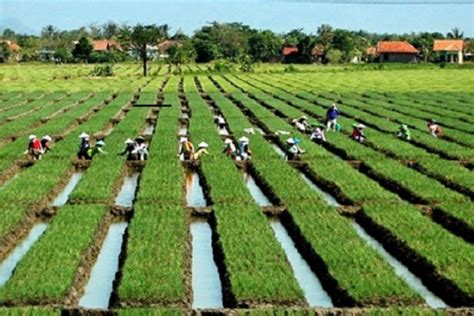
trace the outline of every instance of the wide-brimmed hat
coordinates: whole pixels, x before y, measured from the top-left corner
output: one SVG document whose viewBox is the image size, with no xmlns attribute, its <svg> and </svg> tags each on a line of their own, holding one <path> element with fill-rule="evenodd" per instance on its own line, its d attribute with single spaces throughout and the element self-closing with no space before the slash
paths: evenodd
<svg viewBox="0 0 474 316">
<path fill-rule="evenodd" d="M 104 141 L 100 140 L 96 142 L 96 146 L 97 146 L 101 147 L 106 145 Z"/>
<path fill-rule="evenodd" d="M 243 136 L 244 137 L 239 138 L 239 142 L 249 142 L 249 139 L 247 137 Z"/>
<path fill-rule="evenodd" d="M 224 142 L 225 144 L 229 144 L 233 142 L 230 138 L 226 138 Z"/>
<path fill-rule="evenodd" d="M 305 115 L 304 115 L 299 118 L 307 120 L 309 118 Z"/>
<path fill-rule="evenodd" d="M 408 127 L 406 124 L 401 124 L 401 129 L 405 130 L 409 128 Z"/>
<path fill-rule="evenodd" d="M 181 144 L 183 142 L 185 142 L 189 139 L 186 137 L 181 137 L 180 140 Z"/>
<path fill-rule="evenodd" d="M 138 142 L 144 142 L 145 140 L 145 138 L 141 136 L 139 136 L 135 138 L 135 141 Z"/>
<path fill-rule="evenodd" d="M 363 124 L 358 124 L 357 127 L 361 129 L 365 128 L 366 126 Z"/>
<path fill-rule="evenodd" d="M 285 141 L 290 144 L 295 144 L 295 142 L 294 138 L 289 138 Z"/>
<path fill-rule="evenodd" d="M 200 143 L 199 143 L 198 147 L 203 148 L 207 148 L 209 146 L 206 142 L 202 142 Z"/>
<path fill-rule="evenodd" d="M 89 138 L 89 135 L 84 132 L 82 132 L 79 136 L 79 138 Z"/>
<path fill-rule="evenodd" d="M 41 139 L 44 140 L 49 141 L 47 142 L 52 141 L 52 138 L 48 135 L 43 136 Z"/>
<path fill-rule="evenodd" d="M 131 139 L 129 138 L 123 143 L 127 144 L 131 144 L 135 142 Z"/>
<path fill-rule="evenodd" d="M 37 137 L 34 135 L 29 135 L 28 139 L 31 140 L 35 139 Z"/>
</svg>

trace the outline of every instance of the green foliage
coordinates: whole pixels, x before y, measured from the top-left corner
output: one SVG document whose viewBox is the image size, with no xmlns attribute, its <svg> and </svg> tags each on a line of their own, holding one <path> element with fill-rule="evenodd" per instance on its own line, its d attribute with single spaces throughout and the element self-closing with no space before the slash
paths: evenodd
<svg viewBox="0 0 474 316">
<path fill-rule="evenodd" d="M 341 62 L 342 60 L 342 53 L 340 50 L 336 49 L 329 49 L 326 55 L 327 60 L 332 64 L 337 64 Z"/>
<path fill-rule="evenodd" d="M 92 76 L 99 77 L 110 77 L 114 75 L 113 69 L 113 65 L 109 64 L 107 65 L 99 65 L 95 66 L 90 75 Z"/>
<path fill-rule="evenodd" d="M 89 58 L 93 48 L 91 44 L 87 38 L 85 37 L 81 37 L 78 42 L 75 46 L 74 50 L 72 51 L 72 55 L 77 59 L 83 61 L 87 61 Z"/>
</svg>

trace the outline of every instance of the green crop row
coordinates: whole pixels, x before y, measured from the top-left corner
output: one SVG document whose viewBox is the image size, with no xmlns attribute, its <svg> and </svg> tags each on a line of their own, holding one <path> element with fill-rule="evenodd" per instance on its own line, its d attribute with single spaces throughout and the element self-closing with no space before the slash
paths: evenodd
<svg viewBox="0 0 474 316">
<path fill-rule="evenodd" d="M 66 206 L 60 210 L 48 229 L 40 239 L 25 256 L 18 265 L 11 279 L 0 290 L 0 301 L 3 305 L 7 303 L 34 304 L 58 304 L 62 303 L 75 279 L 76 272 L 87 249 L 94 241 L 94 236 L 107 209 L 103 206 L 86 205 L 88 206 Z"/>
<path fill-rule="evenodd" d="M 170 94 L 165 97 L 165 102 L 173 106 L 169 108 L 162 108 L 159 113 L 155 134 L 150 145 L 150 157 L 140 177 L 140 187 L 134 209 L 134 214 L 128 230 L 127 255 L 122 271 L 122 277 L 118 291 L 121 304 L 125 305 L 130 303 L 153 304 L 182 304 L 185 300 L 185 266 L 186 238 L 187 232 L 184 208 L 183 170 L 176 156 L 178 146 L 176 139 L 177 120 L 180 114 L 177 96 Z M 173 78 L 168 82 L 168 86 L 176 88 L 177 80 Z"/>
<path fill-rule="evenodd" d="M 303 295 L 292 274 L 291 269 L 283 251 L 274 237 L 265 217 L 259 208 L 255 204 L 249 192 L 243 183 L 241 175 L 230 158 L 221 153 L 223 142 L 213 122 L 213 115 L 209 108 L 196 91 L 192 78 L 186 76 L 185 81 L 186 93 L 192 113 L 190 124 L 190 131 L 194 142 L 206 141 L 209 145 L 210 155 L 203 157 L 201 166 L 202 171 L 211 189 L 210 194 L 216 222 L 216 229 L 225 258 L 224 263 L 228 272 L 232 291 L 238 303 L 250 304 L 257 303 L 272 303 L 277 304 L 302 303 Z"/>
<path fill-rule="evenodd" d="M 473 295 L 472 286 L 465 278 L 466 273 L 472 269 L 471 265 L 473 252 L 469 245 L 459 238 L 452 235 L 423 215 L 414 207 L 399 201 L 392 196 L 381 199 L 370 199 L 365 198 L 361 200 L 363 207 L 372 210 L 378 210 L 380 225 L 389 229 L 394 235 L 404 241 L 406 245 L 424 257 L 437 268 L 438 273 L 448 279 L 452 280 L 466 295 Z M 362 176 L 367 181 L 355 181 L 355 177 L 340 173 L 326 164 L 330 159 L 321 159 L 322 156 L 331 156 L 320 146 L 308 142 L 304 142 L 307 153 L 305 160 L 313 171 L 320 176 L 337 184 L 344 194 L 352 199 L 353 193 L 347 186 L 352 188 L 363 187 L 372 181 Z M 242 102 L 273 131 L 283 128 L 282 123 L 288 130 L 288 123 L 280 119 L 267 118 L 270 112 L 259 105 L 240 92 L 235 92 L 231 94 Z M 368 190 L 375 194 L 386 195 L 386 191 L 379 187 L 373 186 Z M 384 209 L 394 209 L 394 216 L 385 216 Z M 393 229 L 401 222 L 406 222 L 408 226 L 400 226 L 398 230 Z M 345 164 L 347 170 L 348 166 L 343 160 L 334 159 L 331 161 Z M 305 135 L 294 132 L 300 139 L 306 139 Z M 226 85 L 224 80 L 216 77 L 220 84 Z M 266 115 L 258 116 L 259 111 L 263 111 Z M 375 211 L 369 214 L 373 217 Z M 279 125 L 274 123 L 280 121 Z M 276 125 L 277 129 L 271 127 Z"/>
<path fill-rule="evenodd" d="M 261 135 L 257 134 L 249 136 L 253 154 L 252 161 L 257 171 L 270 185 L 275 194 L 281 198 L 299 229 L 328 267 L 329 273 L 350 296 L 360 304 L 376 302 L 380 303 L 387 302 L 396 297 L 398 302 L 407 303 L 420 302 L 420 298 L 399 279 L 395 275 L 387 263 L 361 240 L 350 226 L 350 221 L 340 216 L 335 208 L 328 207 L 319 195 L 310 189 L 296 170 L 284 162 Z M 205 89 L 217 103 L 226 118 L 232 130 L 240 131 L 248 127 L 248 121 L 235 107 L 211 86 L 209 81 L 205 79 L 200 79 Z"/>
<path fill-rule="evenodd" d="M 395 130 L 391 131 L 389 135 L 369 127 L 365 130 L 369 136 L 367 143 L 378 150 L 401 159 L 414 160 L 427 170 L 428 174 L 434 174 L 435 177 L 440 178 L 447 182 L 454 182 L 462 186 L 468 190 L 474 186 L 474 178 L 468 170 L 455 162 L 439 159 L 436 155 L 429 153 L 424 150 L 414 146 L 409 142 L 402 141 L 395 137 Z M 304 109 L 306 113 L 310 113 L 321 120 L 324 116 L 326 108 L 308 103 L 302 100 L 296 101 L 287 93 L 280 91 L 274 91 L 270 90 L 270 92 L 278 96 L 295 104 L 300 108 Z M 387 123 L 385 120 L 360 111 L 354 110 L 343 106 L 343 111 L 346 117 L 348 115 L 358 121 L 377 126 L 382 126 Z M 338 119 L 345 126 L 350 126 L 354 121 L 345 119 L 344 116 Z M 330 143 L 333 134 L 328 135 Z M 261 87 L 261 84 L 256 83 L 256 86 Z M 447 174 L 447 170 L 452 171 Z M 344 104 L 348 103 L 344 100 Z"/>
</svg>

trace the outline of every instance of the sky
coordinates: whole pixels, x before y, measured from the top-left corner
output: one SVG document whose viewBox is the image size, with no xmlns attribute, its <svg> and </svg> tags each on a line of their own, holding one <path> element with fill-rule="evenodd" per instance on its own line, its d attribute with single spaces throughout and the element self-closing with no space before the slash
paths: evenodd
<svg viewBox="0 0 474 316">
<path fill-rule="evenodd" d="M 304 32 L 315 33 L 318 26 L 324 23 L 334 27 L 352 30 L 363 30 L 380 33 L 405 33 L 425 31 L 446 33 L 455 27 L 461 28 L 465 36 L 474 37 L 474 0 L 231 0 L 96 0 L 0 0 L 0 30 L 11 26 L 16 32 L 39 33 L 44 26 L 51 24 L 61 29 L 73 29 L 93 23 L 100 25 L 110 20 L 120 23 L 170 24 L 172 33 L 179 29 L 191 35 L 195 30 L 211 21 L 228 22 L 240 22 L 259 29 L 270 29 L 279 33 L 286 32 L 296 28 L 303 28 Z"/>
</svg>

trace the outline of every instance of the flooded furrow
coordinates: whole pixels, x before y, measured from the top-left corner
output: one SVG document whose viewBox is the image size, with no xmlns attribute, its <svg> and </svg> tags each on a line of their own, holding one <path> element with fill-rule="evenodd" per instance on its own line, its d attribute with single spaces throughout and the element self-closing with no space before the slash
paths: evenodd
<svg viewBox="0 0 474 316">
<path fill-rule="evenodd" d="M 214 260 L 212 244 L 212 231 L 209 224 L 206 220 L 202 219 L 191 223 L 190 229 L 192 238 L 192 279 L 193 299 L 192 308 L 198 309 L 209 308 L 223 308 L 223 297 L 221 281 L 219 275 L 217 266 Z"/>
<path fill-rule="evenodd" d="M 207 203 L 202 187 L 199 181 L 199 176 L 197 172 L 188 172 L 186 175 L 186 196 L 187 206 L 192 207 L 206 207 Z"/>
<path fill-rule="evenodd" d="M 301 172 L 300 175 L 304 181 L 308 184 L 311 189 L 315 191 L 325 200 L 328 205 L 333 206 L 340 206 L 335 197 L 323 190 L 319 187 L 305 175 Z"/>
<path fill-rule="evenodd" d="M 366 241 L 368 245 L 377 251 L 393 268 L 395 273 L 401 278 L 413 289 L 421 296 L 423 297 L 427 305 L 433 308 L 444 308 L 448 305 L 425 287 L 419 278 L 409 271 L 409 269 L 385 250 L 382 244 L 372 237 L 357 223 L 353 221 L 352 225 L 355 230 L 360 237 Z"/>
<path fill-rule="evenodd" d="M 143 133 L 143 134 L 148 136 L 153 135 L 155 127 L 153 124 L 149 124 L 145 129 Z"/>
<path fill-rule="evenodd" d="M 277 145 L 276 144 L 272 144 L 272 147 L 279 156 L 283 158 L 286 156 L 285 152 Z"/>
<path fill-rule="evenodd" d="M 262 207 L 268 206 L 272 206 L 271 202 L 256 183 L 254 178 L 249 174 L 245 172 L 242 175 L 244 181 L 247 187 L 253 198 L 257 204 L 258 205 Z"/>
<path fill-rule="evenodd" d="M 109 306 L 110 299 L 113 289 L 113 285 L 116 274 L 119 267 L 119 258 L 122 248 L 124 234 L 128 224 L 127 222 L 112 223 L 109 228 L 98 257 L 93 267 L 83 295 L 79 301 L 79 306 L 84 308 L 95 309 L 107 309 Z"/>
<path fill-rule="evenodd" d="M 139 179 L 140 173 L 134 172 L 133 174 L 125 177 L 123 185 L 120 192 L 117 196 L 115 201 L 115 205 L 125 207 L 132 207 L 135 197 Z"/>
<path fill-rule="evenodd" d="M 69 198 L 69 196 L 77 185 L 81 179 L 84 174 L 83 172 L 75 172 L 71 177 L 68 183 L 63 190 L 54 200 L 51 204 L 51 206 L 59 207 L 62 206 L 66 204 Z"/>
<path fill-rule="evenodd" d="M 320 281 L 308 264 L 297 250 L 293 241 L 284 227 L 279 220 L 271 219 L 270 223 L 277 239 L 284 250 L 292 268 L 295 277 L 304 293 L 306 300 L 311 307 L 334 307 L 331 298 L 323 288 Z"/>
<path fill-rule="evenodd" d="M 31 248 L 45 231 L 49 225 L 46 223 L 38 223 L 34 225 L 26 239 L 22 243 L 16 247 L 12 253 L 0 264 L 0 287 L 4 285 L 8 281 L 12 275 L 18 263 Z"/>
</svg>

